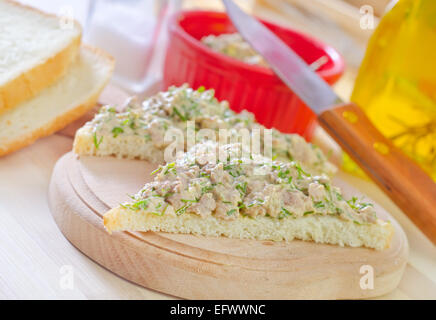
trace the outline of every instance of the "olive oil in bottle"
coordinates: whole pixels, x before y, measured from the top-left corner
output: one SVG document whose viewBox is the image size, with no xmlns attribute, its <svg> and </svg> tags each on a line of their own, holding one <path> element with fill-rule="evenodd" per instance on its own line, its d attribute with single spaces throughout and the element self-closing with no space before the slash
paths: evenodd
<svg viewBox="0 0 436 320">
<path fill-rule="evenodd" d="M 351 100 L 362 107 L 376 127 L 397 146 L 412 158 L 436 180 L 436 0 L 400 0 L 382 19 L 371 39 L 355 85 Z"/>
</svg>

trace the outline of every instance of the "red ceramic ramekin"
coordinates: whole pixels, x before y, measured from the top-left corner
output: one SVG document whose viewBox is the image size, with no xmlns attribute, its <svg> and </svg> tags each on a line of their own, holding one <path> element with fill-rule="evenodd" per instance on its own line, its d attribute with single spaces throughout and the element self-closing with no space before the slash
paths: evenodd
<svg viewBox="0 0 436 320">
<path fill-rule="evenodd" d="M 200 42 L 201 37 L 213 34 L 231 33 L 236 31 L 225 13 L 209 11 L 182 11 L 172 17 L 169 24 L 169 44 L 165 60 L 164 73 L 164 86 L 179 85 L 187 83 L 194 88 L 202 87 L 215 89 L 217 99 L 229 101 L 231 108 L 238 112 L 245 109 L 255 114 L 257 121 L 269 128 L 273 127 L 285 133 L 297 133 L 310 140 L 316 125 L 316 116 L 270 69 L 254 65 L 250 65 L 212 50 Z M 302 57 L 309 64 L 326 55 L 329 61 L 318 70 L 318 74 L 331 85 L 342 75 L 344 68 L 344 62 L 338 52 L 331 47 L 300 33 L 268 22 L 261 21 Z"/>
</svg>

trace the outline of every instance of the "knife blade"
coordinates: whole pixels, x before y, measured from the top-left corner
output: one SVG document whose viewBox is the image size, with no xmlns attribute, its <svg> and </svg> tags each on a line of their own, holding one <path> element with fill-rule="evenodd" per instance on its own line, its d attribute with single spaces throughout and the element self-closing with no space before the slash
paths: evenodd
<svg viewBox="0 0 436 320">
<path fill-rule="evenodd" d="M 231 0 L 223 0 L 228 16 L 241 35 L 268 63 L 281 80 L 309 107 L 316 113 L 320 124 L 330 135 L 373 180 L 411 219 L 429 238 L 436 245 L 436 185 L 433 181 L 423 170 L 377 130 L 360 107 L 352 103 L 346 103 L 339 98 L 325 81 L 321 78 L 289 47 L 272 32 L 256 19 L 247 14 L 242 10 Z"/>
<path fill-rule="evenodd" d="M 242 36 L 259 54 L 263 56 L 275 73 L 316 113 L 318 114 L 332 106 L 343 102 L 335 93 L 327 83 L 314 72 L 302 58 L 298 55 L 273 33 L 260 22 L 242 11 L 233 1 L 223 0 L 230 18 L 237 29 Z M 316 92 L 312 88 L 317 88 Z"/>
</svg>

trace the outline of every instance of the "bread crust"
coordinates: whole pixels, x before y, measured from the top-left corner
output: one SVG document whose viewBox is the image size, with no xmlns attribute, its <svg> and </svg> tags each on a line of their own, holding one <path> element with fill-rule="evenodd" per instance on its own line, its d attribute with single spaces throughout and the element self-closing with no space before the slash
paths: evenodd
<svg viewBox="0 0 436 320">
<path fill-rule="evenodd" d="M 108 77 L 96 91 L 85 101 L 76 107 L 53 119 L 41 127 L 27 135 L 18 138 L 3 145 L 0 151 L 0 156 L 4 156 L 33 143 L 38 139 L 52 134 L 57 131 L 62 129 L 72 122 L 78 119 L 88 111 L 94 107 L 101 92 L 108 82 L 114 67 L 114 58 L 102 50 L 88 45 L 81 45 L 87 50 L 91 51 L 101 59 L 105 61 L 109 67 Z"/>
<path fill-rule="evenodd" d="M 258 217 L 254 219 L 243 217 L 230 221 L 221 219 L 211 216 L 203 218 L 195 214 L 187 213 L 180 216 L 172 216 L 166 215 L 158 216 L 144 210 L 134 211 L 120 207 L 115 207 L 103 215 L 104 225 L 109 234 L 115 231 L 148 231 L 178 233 L 188 233 L 210 237 L 225 236 L 231 238 L 282 241 L 291 241 L 295 239 L 345 246 L 358 247 L 362 246 L 378 250 L 383 250 L 389 247 L 394 233 L 392 225 L 381 220 L 369 225 L 357 225 L 352 222 L 328 216 L 310 216 L 293 219 L 289 218 L 276 221 L 267 217 Z"/>
<path fill-rule="evenodd" d="M 82 133 L 84 129 L 82 126 L 76 133 L 74 138 L 73 147 L 73 151 L 75 154 L 82 155 L 96 155 L 95 148 L 92 148 L 92 141 L 89 139 L 87 134 L 82 134 Z"/>
<path fill-rule="evenodd" d="M 34 97 L 47 87 L 49 87 L 66 74 L 69 68 L 79 54 L 81 41 L 82 29 L 79 23 L 74 20 L 74 27 L 79 31 L 77 36 L 64 48 L 49 58 L 41 64 L 21 74 L 14 79 L 0 86 L 0 115 L 6 111 L 15 107 L 21 103 Z M 46 13 L 32 7 L 10 0 L 4 0 L 9 4 L 29 10 L 50 18 L 56 18 L 57 16 L 52 14 Z"/>
</svg>

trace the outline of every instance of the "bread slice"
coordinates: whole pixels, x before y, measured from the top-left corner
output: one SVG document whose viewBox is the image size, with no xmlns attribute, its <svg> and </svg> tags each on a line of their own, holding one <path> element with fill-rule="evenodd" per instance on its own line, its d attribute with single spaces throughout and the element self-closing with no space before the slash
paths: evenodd
<svg viewBox="0 0 436 320">
<path fill-rule="evenodd" d="M 271 161 L 266 158 L 243 158 L 237 156 L 241 146 L 237 144 L 220 146 L 207 142 L 195 146 L 180 159 L 160 167 L 154 172 L 155 176 L 154 181 L 146 184 L 131 200 L 111 210 L 104 215 L 104 225 L 109 233 L 116 231 L 158 231 L 176 233 L 187 233 L 206 236 L 224 236 L 232 238 L 281 241 L 290 241 L 294 239 L 308 240 L 323 243 L 356 247 L 363 246 L 380 250 L 388 247 L 393 235 L 393 228 L 390 223 L 378 219 L 372 205 L 354 198 L 346 201 L 338 188 L 332 186 L 327 175 L 313 176 L 303 171 L 299 163 Z M 210 151 L 216 149 L 221 152 L 228 150 L 229 154 L 227 162 L 215 162 L 216 157 L 210 157 Z"/>
<path fill-rule="evenodd" d="M 387 248 L 393 235 L 393 229 L 390 223 L 379 221 L 375 224 L 359 225 L 349 221 L 343 221 L 337 218 L 329 216 L 311 216 L 295 219 L 284 219 L 279 222 L 264 216 L 253 219 L 249 217 L 240 216 L 234 221 L 227 221 L 211 216 L 204 218 L 194 214 L 186 213 L 180 216 L 158 216 L 143 210 L 136 212 L 122 207 L 118 207 L 111 210 L 104 215 L 104 225 L 109 232 L 120 231 L 149 231 L 191 234 L 210 237 L 224 236 L 230 238 L 281 241 L 291 241 L 295 239 L 342 246 L 361 247 L 363 246 L 379 250 Z"/>
<path fill-rule="evenodd" d="M 221 132 L 227 132 L 227 142 L 242 141 L 248 142 L 241 136 L 246 133 L 253 146 L 257 141 L 260 147 L 258 152 L 265 154 L 267 141 L 271 141 L 271 157 L 285 161 L 295 160 L 300 162 L 304 169 L 312 173 L 325 173 L 332 175 L 336 169 L 328 160 L 319 148 L 305 141 L 301 136 L 294 134 L 284 134 L 274 129 L 268 130 L 256 121 L 253 114 L 246 111 L 236 113 L 230 109 L 227 101 L 219 101 L 214 96 L 214 90 L 207 90 L 202 86 L 197 91 L 185 85 L 178 87 L 171 87 L 165 92 L 160 92 L 140 103 L 134 99 L 130 100 L 125 109 L 118 113 L 114 106 L 106 106 L 101 109 L 95 118 L 76 132 L 73 150 L 77 155 L 106 156 L 115 156 L 119 158 L 142 159 L 154 163 L 173 162 L 165 151 L 176 139 L 180 144 L 179 150 L 188 148 L 188 139 L 200 141 L 201 132 L 208 131 L 207 139 L 222 140 Z M 172 132 L 178 133 L 178 139 L 172 138 Z M 195 129 L 198 134 L 191 134 Z M 269 132 L 271 139 L 266 138 Z M 256 132 L 260 133 L 256 138 Z M 191 130 L 189 134 L 188 126 Z"/>
<path fill-rule="evenodd" d="M 81 28 L 79 24 L 74 21 L 63 25 L 60 18 L 39 11 L 33 8 L 7 0 L 0 0 L 0 114 L 37 95 L 44 89 L 54 83 L 67 73 L 68 69 L 77 57 L 80 50 Z"/>
<path fill-rule="evenodd" d="M 0 115 L 0 156 L 7 154 L 32 143 L 37 139 L 51 134 L 61 129 L 84 114 L 94 106 L 100 93 L 108 81 L 113 71 L 114 62 L 112 57 L 98 49 L 83 45 L 77 60 L 71 67 L 68 73 L 56 83 L 42 92 L 36 97 L 29 101 L 22 103 L 15 108 L 7 111 Z"/>
</svg>

